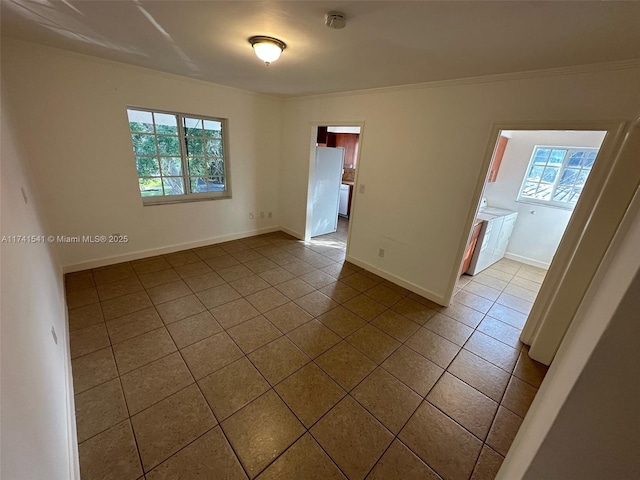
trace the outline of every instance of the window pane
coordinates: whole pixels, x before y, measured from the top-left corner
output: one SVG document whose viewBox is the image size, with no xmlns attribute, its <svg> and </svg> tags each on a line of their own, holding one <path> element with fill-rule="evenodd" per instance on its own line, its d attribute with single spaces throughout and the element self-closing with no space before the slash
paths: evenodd
<svg viewBox="0 0 640 480">
<path fill-rule="evenodd" d="M 570 156 L 568 163 L 568 166 L 575 167 L 579 167 L 581 164 L 583 159 L 584 153 L 585 152 L 572 152 Z"/>
<path fill-rule="evenodd" d="M 158 136 L 157 138 L 159 150 L 161 155 L 174 156 L 181 156 L 179 141 L 179 137 L 175 136 Z"/>
<path fill-rule="evenodd" d="M 162 172 L 163 176 L 182 176 L 182 165 L 180 157 L 163 157 L 161 160 Z"/>
<path fill-rule="evenodd" d="M 180 195 L 184 194 L 184 185 L 182 177 L 164 177 L 162 179 L 164 185 L 165 195 Z"/>
<path fill-rule="evenodd" d="M 202 139 L 194 138 L 188 138 L 186 142 L 187 155 L 204 155 L 204 142 Z"/>
<path fill-rule="evenodd" d="M 221 159 L 216 159 L 212 160 L 209 160 L 208 165 L 208 175 L 213 176 L 224 176 L 225 173 L 224 168 L 224 161 Z"/>
<path fill-rule="evenodd" d="M 191 192 L 194 193 L 203 193 L 208 191 L 207 182 L 206 178 L 200 177 L 190 177 L 191 187 Z"/>
<path fill-rule="evenodd" d="M 597 154 L 597 152 L 593 151 L 589 152 L 586 152 L 583 162 L 583 167 L 586 168 L 591 168 L 593 165 L 595 161 Z"/>
<path fill-rule="evenodd" d="M 211 156 L 222 157 L 223 155 L 222 143 L 221 140 L 206 140 L 206 154 Z"/>
<path fill-rule="evenodd" d="M 139 186 L 142 197 L 151 196 L 162 196 L 163 192 L 160 178 L 139 178 Z"/>
<path fill-rule="evenodd" d="M 540 181 L 542 174 L 544 170 L 544 167 L 540 166 L 533 165 L 530 170 L 527 179 L 530 180 Z"/>
<path fill-rule="evenodd" d="M 554 192 L 553 200 L 559 202 L 570 203 L 574 201 L 577 197 L 576 189 L 572 185 L 568 186 L 564 185 L 562 186 L 558 186 L 555 193 Z"/>
<path fill-rule="evenodd" d="M 189 175 L 194 176 L 199 176 L 207 174 L 207 166 L 204 157 L 193 157 L 189 159 Z"/>
<path fill-rule="evenodd" d="M 560 181 L 558 186 L 571 186 L 575 183 L 578 176 L 579 170 L 567 168 L 563 173 Z"/>
<path fill-rule="evenodd" d="M 224 178 L 220 177 L 209 177 L 208 187 L 210 192 L 215 192 L 224 191 L 225 189 L 225 185 Z"/>
<path fill-rule="evenodd" d="M 522 196 L 532 198 L 534 198 L 538 183 L 534 182 L 526 182 L 522 190 Z"/>
<path fill-rule="evenodd" d="M 136 160 L 137 171 L 139 177 L 152 177 L 159 176 L 160 172 L 157 158 L 149 157 L 137 157 Z"/>
<path fill-rule="evenodd" d="M 590 171 L 588 171 L 582 170 L 578 175 L 578 177 L 575 183 L 577 187 L 578 186 L 583 187 L 585 184 L 589 175 Z"/>
<path fill-rule="evenodd" d="M 155 135 L 148 135 L 132 133 L 133 152 L 137 155 L 157 155 L 157 151 L 155 141 Z"/>
<path fill-rule="evenodd" d="M 539 184 L 535 193 L 534 198 L 541 200 L 549 200 L 551 197 L 552 185 L 546 184 Z"/>
<path fill-rule="evenodd" d="M 542 175 L 542 179 L 540 179 L 544 182 L 552 183 L 554 182 L 557 175 L 559 169 L 556 167 L 546 167 Z"/>
<path fill-rule="evenodd" d="M 159 113 L 154 113 L 155 122 L 156 126 L 156 134 L 169 134 L 176 135 L 178 134 L 177 125 L 177 119 L 176 115 L 167 114 Z"/>
<path fill-rule="evenodd" d="M 204 133 L 206 137 L 215 138 L 222 138 L 222 123 L 217 121 L 204 120 Z"/>
<path fill-rule="evenodd" d="M 131 132 L 137 132 L 154 133 L 152 116 L 150 112 L 146 112 L 137 110 L 128 109 L 127 111 Z"/>
<path fill-rule="evenodd" d="M 551 149 L 544 149 L 540 148 L 536 150 L 536 151 L 534 159 L 534 163 L 539 164 L 545 164 L 551 152 Z"/>
<path fill-rule="evenodd" d="M 549 164 L 560 165 L 563 161 L 567 152 L 567 150 L 558 150 L 554 149 L 551 153 L 549 160 Z"/>
<path fill-rule="evenodd" d="M 185 130 L 185 134 L 191 136 L 203 136 L 203 127 L 202 120 L 198 119 L 190 118 L 183 118 L 183 125 Z"/>
</svg>

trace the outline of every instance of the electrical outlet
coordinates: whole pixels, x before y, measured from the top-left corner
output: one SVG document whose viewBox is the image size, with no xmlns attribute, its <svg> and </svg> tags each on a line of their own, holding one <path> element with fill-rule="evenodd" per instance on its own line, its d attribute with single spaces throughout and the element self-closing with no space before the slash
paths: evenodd
<svg viewBox="0 0 640 480">
<path fill-rule="evenodd" d="M 382 258 L 383 258 L 385 254 L 385 250 L 383 248 L 379 248 L 378 256 Z"/>
<path fill-rule="evenodd" d="M 268 212 L 268 218 L 272 218 L 272 212 Z"/>
<path fill-rule="evenodd" d="M 365 186 L 364 184 L 360 184 L 359 187 L 359 192 L 360 194 L 364 194 L 365 192 Z"/>
<path fill-rule="evenodd" d="M 260 218 L 264 218 L 265 215 L 263 210 L 262 212 L 261 210 L 260 214 Z"/>
<path fill-rule="evenodd" d="M 250 212 L 249 215 L 249 219 L 252 220 L 254 219 L 254 215 L 253 212 Z"/>
</svg>

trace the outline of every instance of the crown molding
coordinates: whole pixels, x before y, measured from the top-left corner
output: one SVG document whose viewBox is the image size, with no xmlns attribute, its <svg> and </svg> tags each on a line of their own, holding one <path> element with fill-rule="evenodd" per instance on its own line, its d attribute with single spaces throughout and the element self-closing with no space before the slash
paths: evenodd
<svg viewBox="0 0 640 480">
<path fill-rule="evenodd" d="M 293 102 L 311 99 L 390 93 L 433 88 L 490 83 L 548 77 L 602 72 L 640 68 L 640 58 L 603 63 L 569 66 L 509 73 L 498 74 L 428 82 L 417 83 L 393 86 L 347 91 L 319 94 L 300 95 L 285 97 L 285 102 Z"/>
</svg>

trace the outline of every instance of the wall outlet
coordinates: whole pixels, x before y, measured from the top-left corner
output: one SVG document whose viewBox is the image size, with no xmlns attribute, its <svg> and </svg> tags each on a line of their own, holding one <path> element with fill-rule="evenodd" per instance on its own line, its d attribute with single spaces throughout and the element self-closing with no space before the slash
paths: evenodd
<svg viewBox="0 0 640 480">
<path fill-rule="evenodd" d="M 268 218 L 272 218 L 272 212 L 268 212 Z"/>
<path fill-rule="evenodd" d="M 383 248 L 379 248 L 378 255 L 379 257 L 383 258 L 385 254 L 385 250 Z"/>
<path fill-rule="evenodd" d="M 250 212 L 249 215 L 249 219 L 252 220 L 254 219 L 254 215 L 253 212 Z"/>
<path fill-rule="evenodd" d="M 364 184 L 360 184 L 359 187 L 359 192 L 360 194 L 364 194 L 365 192 L 365 186 Z"/>
<path fill-rule="evenodd" d="M 261 210 L 260 214 L 260 218 L 264 218 L 265 215 L 263 210 L 262 212 Z"/>
</svg>

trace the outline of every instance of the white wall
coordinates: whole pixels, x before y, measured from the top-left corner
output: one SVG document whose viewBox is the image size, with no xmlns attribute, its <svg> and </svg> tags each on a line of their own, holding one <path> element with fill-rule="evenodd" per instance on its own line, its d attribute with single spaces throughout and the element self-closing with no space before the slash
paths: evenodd
<svg viewBox="0 0 640 480">
<path fill-rule="evenodd" d="M 572 211 L 548 206 L 529 204 L 516 201 L 535 145 L 583 147 L 600 147 L 605 135 L 605 132 L 557 131 L 510 131 L 508 141 L 496 182 L 488 183 L 484 189 L 489 205 L 516 211 L 519 213 L 507 251 L 512 258 L 539 266 L 549 266 L 571 216 Z"/>
<path fill-rule="evenodd" d="M 640 368 L 638 364 L 637 340 L 640 336 L 640 323 L 637 316 L 640 311 L 640 272 L 637 272 L 634 280 L 614 315 L 607 330 L 596 347 L 526 473 L 523 479 L 532 480 L 543 478 L 579 478 L 584 480 L 640 478 L 640 440 L 638 436 L 640 413 L 637 406 L 640 399 Z"/>
<path fill-rule="evenodd" d="M 640 188 L 636 194 L 596 275 L 565 336 L 557 355 L 542 384 L 503 464 L 497 479 L 508 480 L 516 478 L 537 479 L 640 479 L 640 439 L 637 434 L 640 413 L 637 407 L 640 391 L 638 358 L 636 340 L 640 334 L 638 316 L 640 305 L 640 257 L 637 253 L 637 246 L 640 242 Z"/>
<path fill-rule="evenodd" d="M 364 121 L 358 177 L 359 184 L 366 184 L 366 193 L 355 195 L 349 250 L 350 257 L 391 277 L 403 280 L 414 289 L 437 301 L 445 302 L 452 272 L 457 269 L 457 254 L 461 239 L 467 235 L 467 218 L 493 122 L 582 121 L 612 119 L 631 120 L 640 109 L 640 68 L 612 71 L 556 75 L 478 83 L 429 86 L 302 98 L 285 102 L 283 158 L 281 182 L 288 187 L 282 190 L 282 225 L 298 233 L 304 232 L 309 164 L 310 123 L 335 124 Z M 385 258 L 378 257 L 379 247 L 385 248 Z"/>
<path fill-rule="evenodd" d="M 7 480 L 14 479 L 44 480 L 70 478 L 77 467 L 72 460 L 76 441 L 70 377 L 70 361 L 61 269 L 54 254 L 46 243 L 1 243 L 0 248 L 0 295 L 1 389 L 0 477 Z M 1 187 L 0 236 L 47 234 L 48 229 L 37 206 L 38 200 L 26 167 L 26 157 L 15 137 L 15 131 L 6 111 L 9 98 L 3 88 L 2 98 L 1 143 Z M 54 327 L 58 340 L 56 345 L 50 332 Z M 23 200 L 21 186 L 25 191 L 29 203 Z"/>
<path fill-rule="evenodd" d="M 61 264 L 79 269 L 88 266 L 87 262 L 167 247 L 228 238 L 279 225 L 278 211 L 279 165 L 281 146 L 281 99 L 261 95 L 21 42 L 3 40 L 2 51 L 3 82 L 18 107 L 13 120 L 30 159 L 35 176 L 34 185 L 43 196 L 43 215 L 50 220 L 53 235 L 96 235 L 116 233 L 129 236 L 129 244 L 77 244 L 60 246 Z M 228 118 L 232 191 L 233 199 L 143 207 L 140 197 L 126 114 L 127 105 Z M 265 219 L 249 220 L 249 212 L 265 211 Z"/>
</svg>

